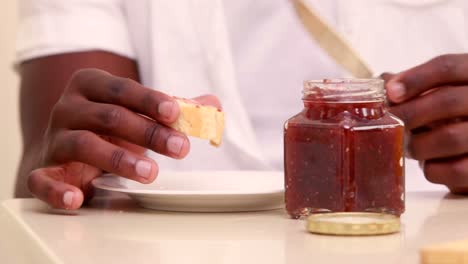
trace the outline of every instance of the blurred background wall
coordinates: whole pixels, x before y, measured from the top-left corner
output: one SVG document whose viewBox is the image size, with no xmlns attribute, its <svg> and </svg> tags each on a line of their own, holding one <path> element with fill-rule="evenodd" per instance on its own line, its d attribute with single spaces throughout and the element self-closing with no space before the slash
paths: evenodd
<svg viewBox="0 0 468 264">
<path fill-rule="evenodd" d="M 18 108 L 18 77 L 13 70 L 12 65 L 14 57 L 17 0 L 7 0 L 1 2 L 0 13 L 0 87 L 1 94 L 0 97 L 0 122 L 1 126 L 0 133 L 0 200 L 6 199 L 12 197 L 13 193 L 13 186 L 21 148 Z"/>
</svg>

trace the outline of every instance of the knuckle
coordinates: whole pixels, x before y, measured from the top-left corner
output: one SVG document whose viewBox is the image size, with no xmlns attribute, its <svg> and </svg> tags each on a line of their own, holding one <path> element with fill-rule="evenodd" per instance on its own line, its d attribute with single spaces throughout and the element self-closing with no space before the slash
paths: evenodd
<svg viewBox="0 0 468 264">
<path fill-rule="evenodd" d="M 144 112 L 144 113 L 157 114 L 157 107 L 154 106 L 158 105 L 158 101 L 155 99 L 154 94 L 152 91 L 148 91 L 146 92 L 145 92 L 143 97 L 141 101 L 141 105 Z"/>
<path fill-rule="evenodd" d="M 439 71 L 443 74 L 450 74 L 456 72 L 457 65 L 456 61 L 453 56 L 454 55 L 446 54 L 445 55 L 441 55 L 435 58 L 434 61 L 434 62 L 437 66 Z"/>
<path fill-rule="evenodd" d="M 134 81 L 128 78 L 115 78 L 109 83 L 109 87 L 110 93 L 114 98 L 119 98 L 124 92 L 125 91 L 131 89 L 134 85 Z"/>
<path fill-rule="evenodd" d="M 53 106 L 50 113 L 49 124 L 51 127 L 56 128 L 67 127 L 71 126 L 76 125 L 76 120 L 79 120 L 83 113 L 79 112 L 77 113 L 76 109 L 80 109 L 88 107 L 88 102 L 77 96 L 69 95 L 65 95 L 60 98 Z"/>
<path fill-rule="evenodd" d="M 447 147 L 452 148 L 458 149 L 462 146 L 466 144 L 465 139 L 463 135 L 463 133 L 454 127 L 447 126 L 441 130 L 441 137 Z"/>
<path fill-rule="evenodd" d="M 73 83 L 78 83 L 89 74 L 89 69 L 81 69 L 74 71 L 70 79 L 70 82 Z"/>
<path fill-rule="evenodd" d="M 81 156 L 83 151 L 83 150 L 90 149 L 94 140 L 95 135 L 92 133 L 88 131 L 81 131 L 79 132 L 73 133 L 70 137 L 67 142 L 68 144 L 68 152 L 69 159 L 73 159 L 73 156 Z"/>
<path fill-rule="evenodd" d="M 73 73 L 71 77 L 68 85 L 67 90 L 77 90 L 81 92 L 85 92 L 86 89 L 89 89 L 89 87 L 93 87 L 93 84 L 105 75 L 110 75 L 110 74 L 102 70 L 94 68 L 85 68 L 77 70 Z"/>
<path fill-rule="evenodd" d="M 111 164 L 110 164 L 112 169 L 117 171 L 118 170 L 122 167 L 121 166 L 125 152 L 123 149 L 116 149 L 118 150 L 114 150 L 111 155 Z"/>
<path fill-rule="evenodd" d="M 408 104 L 406 104 L 404 105 L 398 106 L 393 108 L 392 111 L 392 113 L 401 119 L 405 124 L 408 128 L 413 128 L 411 124 L 411 122 L 413 119 L 414 115 L 414 111 L 411 109 L 410 108 Z"/>
<path fill-rule="evenodd" d="M 72 142 L 77 146 L 85 146 L 90 145 L 90 143 L 92 140 L 94 136 L 91 132 L 85 131 L 81 131 L 83 132 L 76 133 L 76 135 L 72 138 Z"/>
<path fill-rule="evenodd" d="M 439 97 L 440 102 L 440 106 L 445 109 L 449 112 L 456 112 L 458 108 L 459 109 L 465 106 L 466 102 L 464 102 L 465 98 L 464 98 L 459 94 L 452 91 L 452 89 L 444 89 L 446 90 L 440 92 Z"/>
<path fill-rule="evenodd" d="M 145 129 L 145 139 L 144 139 L 146 147 L 152 148 L 156 146 L 161 129 L 161 127 L 159 124 L 155 123 L 153 123 Z"/>
<path fill-rule="evenodd" d="M 106 131 L 110 131 L 115 129 L 119 127 L 121 123 L 121 119 L 123 114 L 121 109 L 117 107 L 112 107 L 111 109 L 107 109 L 102 111 L 98 114 L 99 121 L 101 121 L 100 124 L 102 124 L 104 130 Z"/>
<path fill-rule="evenodd" d="M 75 86 L 79 87 L 85 84 L 90 81 L 91 77 L 92 76 L 93 76 L 96 71 L 96 69 L 86 68 L 82 69 L 80 69 L 74 72 L 72 75 L 70 79 L 70 82 L 71 86 L 75 87 Z"/>
</svg>

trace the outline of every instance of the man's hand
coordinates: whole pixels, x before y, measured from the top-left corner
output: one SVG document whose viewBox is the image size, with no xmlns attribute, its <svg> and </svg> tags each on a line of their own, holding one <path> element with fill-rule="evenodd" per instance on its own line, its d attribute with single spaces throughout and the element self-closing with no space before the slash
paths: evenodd
<svg viewBox="0 0 468 264">
<path fill-rule="evenodd" d="M 428 180 L 434 183 L 445 184 L 453 193 L 468 193 L 468 61 L 468 54 L 458 54 L 456 55 L 444 55 L 436 58 L 426 63 L 395 75 L 391 74 L 382 74 L 385 80 L 389 100 L 394 104 L 391 108 L 391 112 L 401 118 L 405 123 L 408 134 L 408 152 L 409 156 L 419 161 Z"/>
<path fill-rule="evenodd" d="M 189 141 L 186 136 L 166 126 L 176 120 L 179 114 L 178 103 L 170 96 L 147 88 L 132 80 L 114 76 L 104 71 L 93 69 L 84 69 L 74 74 L 63 94 L 53 108 L 48 127 L 43 138 L 39 164 L 29 175 L 28 186 L 33 195 L 57 208 L 75 209 L 80 207 L 85 197 L 90 194 L 90 182 L 104 171 L 114 173 L 130 179 L 144 183 L 151 183 L 156 177 L 159 168 L 156 163 L 142 154 L 145 149 L 150 149 L 161 154 L 178 159 L 182 158 L 189 152 Z"/>
<path fill-rule="evenodd" d="M 172 96 L 145 87 L 130 79 L 118 77 L 98 69 L 85 69 L 77 72 L 72 76 L 65 90 L 53 108 L 40 146 L 39 161 L 28 175 L 28 187 L 34 196 L 57 208 L 76 209 L 80 207 L 84 200 L 92 196 L 91 181 L 106 171 L 143 183 L 150 183 L 157 177 L 158 169 L 156 162 L 144 156 L 146 149 L 177 159 L 185 157 L 189 151 L 189 140 L 185 135 L 166 126 L 176 120 L 179 115 L 179 105 Z M 221 107 L 215 96 L 203 96 L 194 99 L 203 104 L 209 104 Z"/>
</svg>

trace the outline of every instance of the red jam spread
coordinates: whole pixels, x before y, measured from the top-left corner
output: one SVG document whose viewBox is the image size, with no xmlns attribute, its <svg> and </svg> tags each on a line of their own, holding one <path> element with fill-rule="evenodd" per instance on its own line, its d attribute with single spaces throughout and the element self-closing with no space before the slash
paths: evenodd
<svg viewBox="0 0 468 264">
<path fill-rule="evenodd" d="M 403 145 L 404 127 L 401 121 L 386 111 L 383 84 L 382 80 L 341 80 L 324 82 L 307 82 L 304 91 L 304 110 L 286 122 L 284 131 L 286 208 L 291 218 L 299 218 L 311 213 L 324 212 L 379 212 L 399 215 L 404 212 L 404 160 Z"/>
</svg>

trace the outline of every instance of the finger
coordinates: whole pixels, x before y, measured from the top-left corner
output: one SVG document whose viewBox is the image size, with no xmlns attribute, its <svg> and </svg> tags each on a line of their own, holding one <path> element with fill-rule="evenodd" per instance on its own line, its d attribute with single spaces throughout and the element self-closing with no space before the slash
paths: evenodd
<svg viewBox="0 0 468 264">
<path fill-rule="evenodd" d="M 137 114 L 123 107 L 115 105 L 98 103 L 91 103 L 87 101 L 77 106 L 82 109 L 80 115 L 73 115 L 74 108 L 64 107 L 60 114 L 64 116 L 70 116 L 60 126 L 75 130 L 89 130 L 101 135 L 117 137 L 167 156 L 178 159 L 185 157 L 188 154 L 190 146 L 189 140 L 186 135 L 175 130 L 143 116 Z"/>
<path fill-rule="evenodd" d="M 145 154 L 148 148 L 140 146 L 136 144 L 132 143 L 120 138 L 114 137 L 108 136 L 110 137 L 104 138 L 108 141 L 113 144 L 124 148 L 134 153 L 141 154 Z"/>
<path fill-rule="evenodd" d="M 28 188 L 34 196 L 55 208 L 68 209 L 78 209 L 82 205 L 84 198 L 82 191 L 73 185 L 54 179 L 62 177 L 56 174 L 63 173 L 61 167 L 52 167 L 50 168 L 45 168 L 37 169 L 31 172 L 28 178 Z"/>
<path fill-rule="evenodd" d="M 424 164 L 424 173 L 426 178 L 431 182 L 446 185 L 451 190 L 455 192 L 459 192 L 464 189 L 468 191 L 468 156 L 464 156 L 458 158 L 441 160 L 427 161 Z"/>
<path fill-rule="evenodd" d="M 90 131 L 76 130 L 74 131 L 65 131 L 56 136 L 48 154 L 48 159 L 56 163 L 61 164 L 73 161 L 78 161 L 127 178 L 144 183 L 150 183 L 155 179 L 158 172 L 158 166 L 153 160 L 138 154 L 133 153 L 120 147 L 113 145 Z"/>
<path fill-rule="evenodd" d="M 458 156 L 468 153 L 468 122 L 461 122 L 438 127 L 426 132 L 420 134 L 412 135 L 409 142 L 408 147 L 411 157 L 420 160 L 425 160 Z"/>
<path fill-rule="evenodd" d="M 437 57 L 428 62 L 398 74 L 391 79 L 386 85 L 388 93 L 389 99 L 395 103 L 399 103 L 416 96 L 435 87 L 450 84 L 464 82 L 468 81 L 468 54 L 451 54 Z"/>
<path fill-rule="evenodd" d="M 104 71 L 93 69 L 85 69 L 78 72 L 72 77 L 71 86 L 82 94 L 91 101 L 119 105 L 132 110 L 136 112 L 150 117 L 158 121 L 168 124 L 172 123 L 178 118 L 180 110 L 178 105 L 173 97 L 158 91 L 145 87 L 131 79 L 114 76 Z"/>
<path fill-rule="evenodd" d="M 391 107 L 390 111 L 394 114 L 402 119 L 405 123 L 406 128 L 411 130 L 431 123 L 439 120 L 448 119 L 464 116 L 468 114 L 468 87 L 464 86 L 453 86 L 449 87 L 442 87 L 430 93 L 407 102 Z"/>
<path fill-rule="evenodd" d="M 222 106 L 221 103 L 217 97 L 213 95 L 204 95 L 197 97 L 196 97 L 192 99 L 203 105 L 208 105 L 213 106 L 221 110 L 222 110 Z"/>
</svg>

